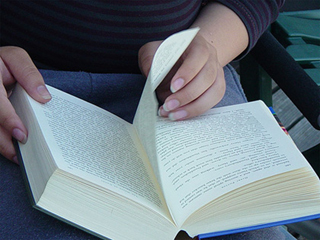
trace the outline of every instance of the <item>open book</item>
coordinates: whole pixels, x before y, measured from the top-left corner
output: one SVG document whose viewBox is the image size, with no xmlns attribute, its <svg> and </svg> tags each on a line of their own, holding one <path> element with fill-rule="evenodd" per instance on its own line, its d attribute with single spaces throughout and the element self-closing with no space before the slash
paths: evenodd
<svg viewBox="0 0 320 240">
<path fill-rule="evenodd" d="M 301 220 L 315 218 L 320 212 L 320 188 L 319 179 L 292 141 L 282 130 L 267 107 L 260 101 L 213 109 L 202 115 L 190 120 L 174 122 L 157 116 L 158 105 L 154 91 L 189 44 L 199 29 L 192 29 L 170 36 L 159 48 L 155 56 L 133 123 L 129 123 L 106 111 L 84 101 L 48 86 L 53 98 L 48 104 L 39 104 L 28 96 L 21 86 L 17 85 L 11 98 L 12 103 L 29 131 L 27 144 L 19 144 L 21 165 L 25 174 L 32 199 L 36 208 L 103 238 L 120 239 L 174 239 L 179 230 L 184 230 L 191 236 L 208 233 L 200 236 L 212 236 Z"/>
</svg>

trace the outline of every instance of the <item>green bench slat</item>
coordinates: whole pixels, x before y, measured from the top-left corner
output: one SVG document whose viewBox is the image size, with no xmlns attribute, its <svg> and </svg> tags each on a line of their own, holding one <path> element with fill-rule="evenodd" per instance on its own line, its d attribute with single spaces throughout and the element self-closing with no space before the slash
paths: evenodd
<svg viewBox="0 0 320 240">
<path fill-rule="evenodd" d="M 318 10 L 302 11 L 298 12 L 282 13 L 279 16 L 276 22 L 276 26 L 281 28 L 285 33 L 289 37 L 301 37 L 307 41 L 315 43 L 315 42 L 320 45 L 320 9 Z"/>
<path fill-rule="evenodd" d="M 286 49 L 289 54 L 300 64 L 307 64 L 314 61 L 320 61 L 320 46 L 311 44 L 303 44 L 299 45 L 289 45 Z"/>
<path fill-rule="evenodd" d="M 316 82 L 316 83 L 320 88 L 320 69 L 318 68 L 313 68 L 309 69 L 304 69 L 309 76 Z"/>
</svg>

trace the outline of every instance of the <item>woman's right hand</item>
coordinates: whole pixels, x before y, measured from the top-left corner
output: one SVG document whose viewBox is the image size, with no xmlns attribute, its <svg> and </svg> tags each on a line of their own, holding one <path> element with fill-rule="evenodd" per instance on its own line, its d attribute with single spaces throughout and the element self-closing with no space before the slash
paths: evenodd
<svg viewBox="0 0 320 240">
<path fill-rule="evenodd" d="M 12 137 L 23 143 L 27 142 L 27 137 L 28 133 L 26 128 L 16 113 L 8 98 L 16 82 L 18 82 L 27 92 L 32 98 L 41 103 L 46 103 L 52 98 L 46 87 L 43 79 L 40 73 L 35 66 L 27 52 L 21 48 L 8 46 L 6 47 L 0 47 L 0 154 L 12 161 L 18 163 L 15 150 L 12 141 Z"/>
</svg>

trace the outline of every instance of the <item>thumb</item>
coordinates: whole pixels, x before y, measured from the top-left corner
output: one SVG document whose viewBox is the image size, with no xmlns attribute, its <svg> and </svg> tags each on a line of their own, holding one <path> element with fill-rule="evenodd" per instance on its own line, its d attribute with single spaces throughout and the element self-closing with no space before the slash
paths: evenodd
<svg viewBox="0 0 320 240">
<path fill-rule="evenodd" d="M 1 65 L 5 66 L 1 68 L 1 74 L 3 77 L 2 81 L 4 86 L 10 85 L 16 81 L 20 83 L 23 88 L 27 91 L 29 95 L 39 102 L 44 103 L 50 100 L 51 96 L 47 89 L 46 89 L 44 81 L 40 73 L 35 66 L 27 52 L 21 48 L 15 47 L 4 47 L 0 49 L 0 57 L 4 64 Z"/>
<path fill-rule="evenodd" d="M 148 76 L 152 63 L 154 56 L 158 48 L 162 42 L 163 41 L 155 41 L 144 44 L 139 50 L 138 57 L 138 59 L 139 67 L 142 74 L 146 77 Z"/>
</svg>

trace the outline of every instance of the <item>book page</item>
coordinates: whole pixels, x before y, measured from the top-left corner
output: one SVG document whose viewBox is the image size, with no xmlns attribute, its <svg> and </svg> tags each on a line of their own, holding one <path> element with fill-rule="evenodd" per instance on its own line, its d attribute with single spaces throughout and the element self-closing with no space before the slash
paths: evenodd
<svg viewBox="0 0 320 240">
<path fill-rule="evenodd" d="M 120 194 L 126 197 L 162 212 L 166 209 L 163 197 L 160 188 L 152 174 L 152 170 L 145 153 L 140 144 L 132 125 L 116 116 L 98 107 L 48 86 L 49 91 L 53 97 L 51 101 L 45 104 L 40 104 L 29 98 L 47 143 L 58 167 L 63 170 Z"/>
<path fill-rule="evenodd" d="M 160 179 L 156 152 L 155 133 L 155 125 L 158 109 L 159 108 L 157 99 L 154 91 L 168 73 L 196 35 L 200 28 L 195 28 L 182 31 L 170 36 L 160 45 L 154 57 L 150 71 L 136 112 L 133 124 L 136 129 L 142 143 L 142 144 L 146 150 L 148 157 L 159 183 L 161 184 Z"/>
<path fill-rule="evenodd" d="M 188 30 L 181 31 L 172 35 L 163 42 L 159 47 L 154 57 L 150 71 L 149 76 L 151 83 L 153 92 L 169 72 L 180 57 L 187 48 L 200 29 L 198 28 L 186 29 Z"/>
<path fill-rule="evenodd" d="M 214 109 L 196 118 L 185 121 L 171 122 L 163 118 L 158 118 L 156 131 L 159 163 L 163 183 L 166 187 L 164 193 L 173 216 L 179 225 L 193 212 L 219 196 L 245 185 L 258 180 L 306 166 L 306 162 L 289 137 L 283 132 L 267 107 L 261 101 L 249 103 Z"/>
<path fill-rule="evenodd" d="M 51 156 L 43 137 L 30 103 L 28 100 L 28 96 L 18 83 L 9 99 L 16 112 L 28 130 L 28 138 L 27 142 L 23 144 L 19 142 L 17 142 L 19 150 L 17 148 L 17 153 L 24 178 L 27 182 L 27 190 L 30 195 L 33 205 L 39 201 L 46 187 L 48 181 L 57 168 L 57 167 Z M 21 161 L 21 159 L 28 159 L 27 164 Z M 36 172 L 36 174 L 32 173 Z"/>
</svg>

